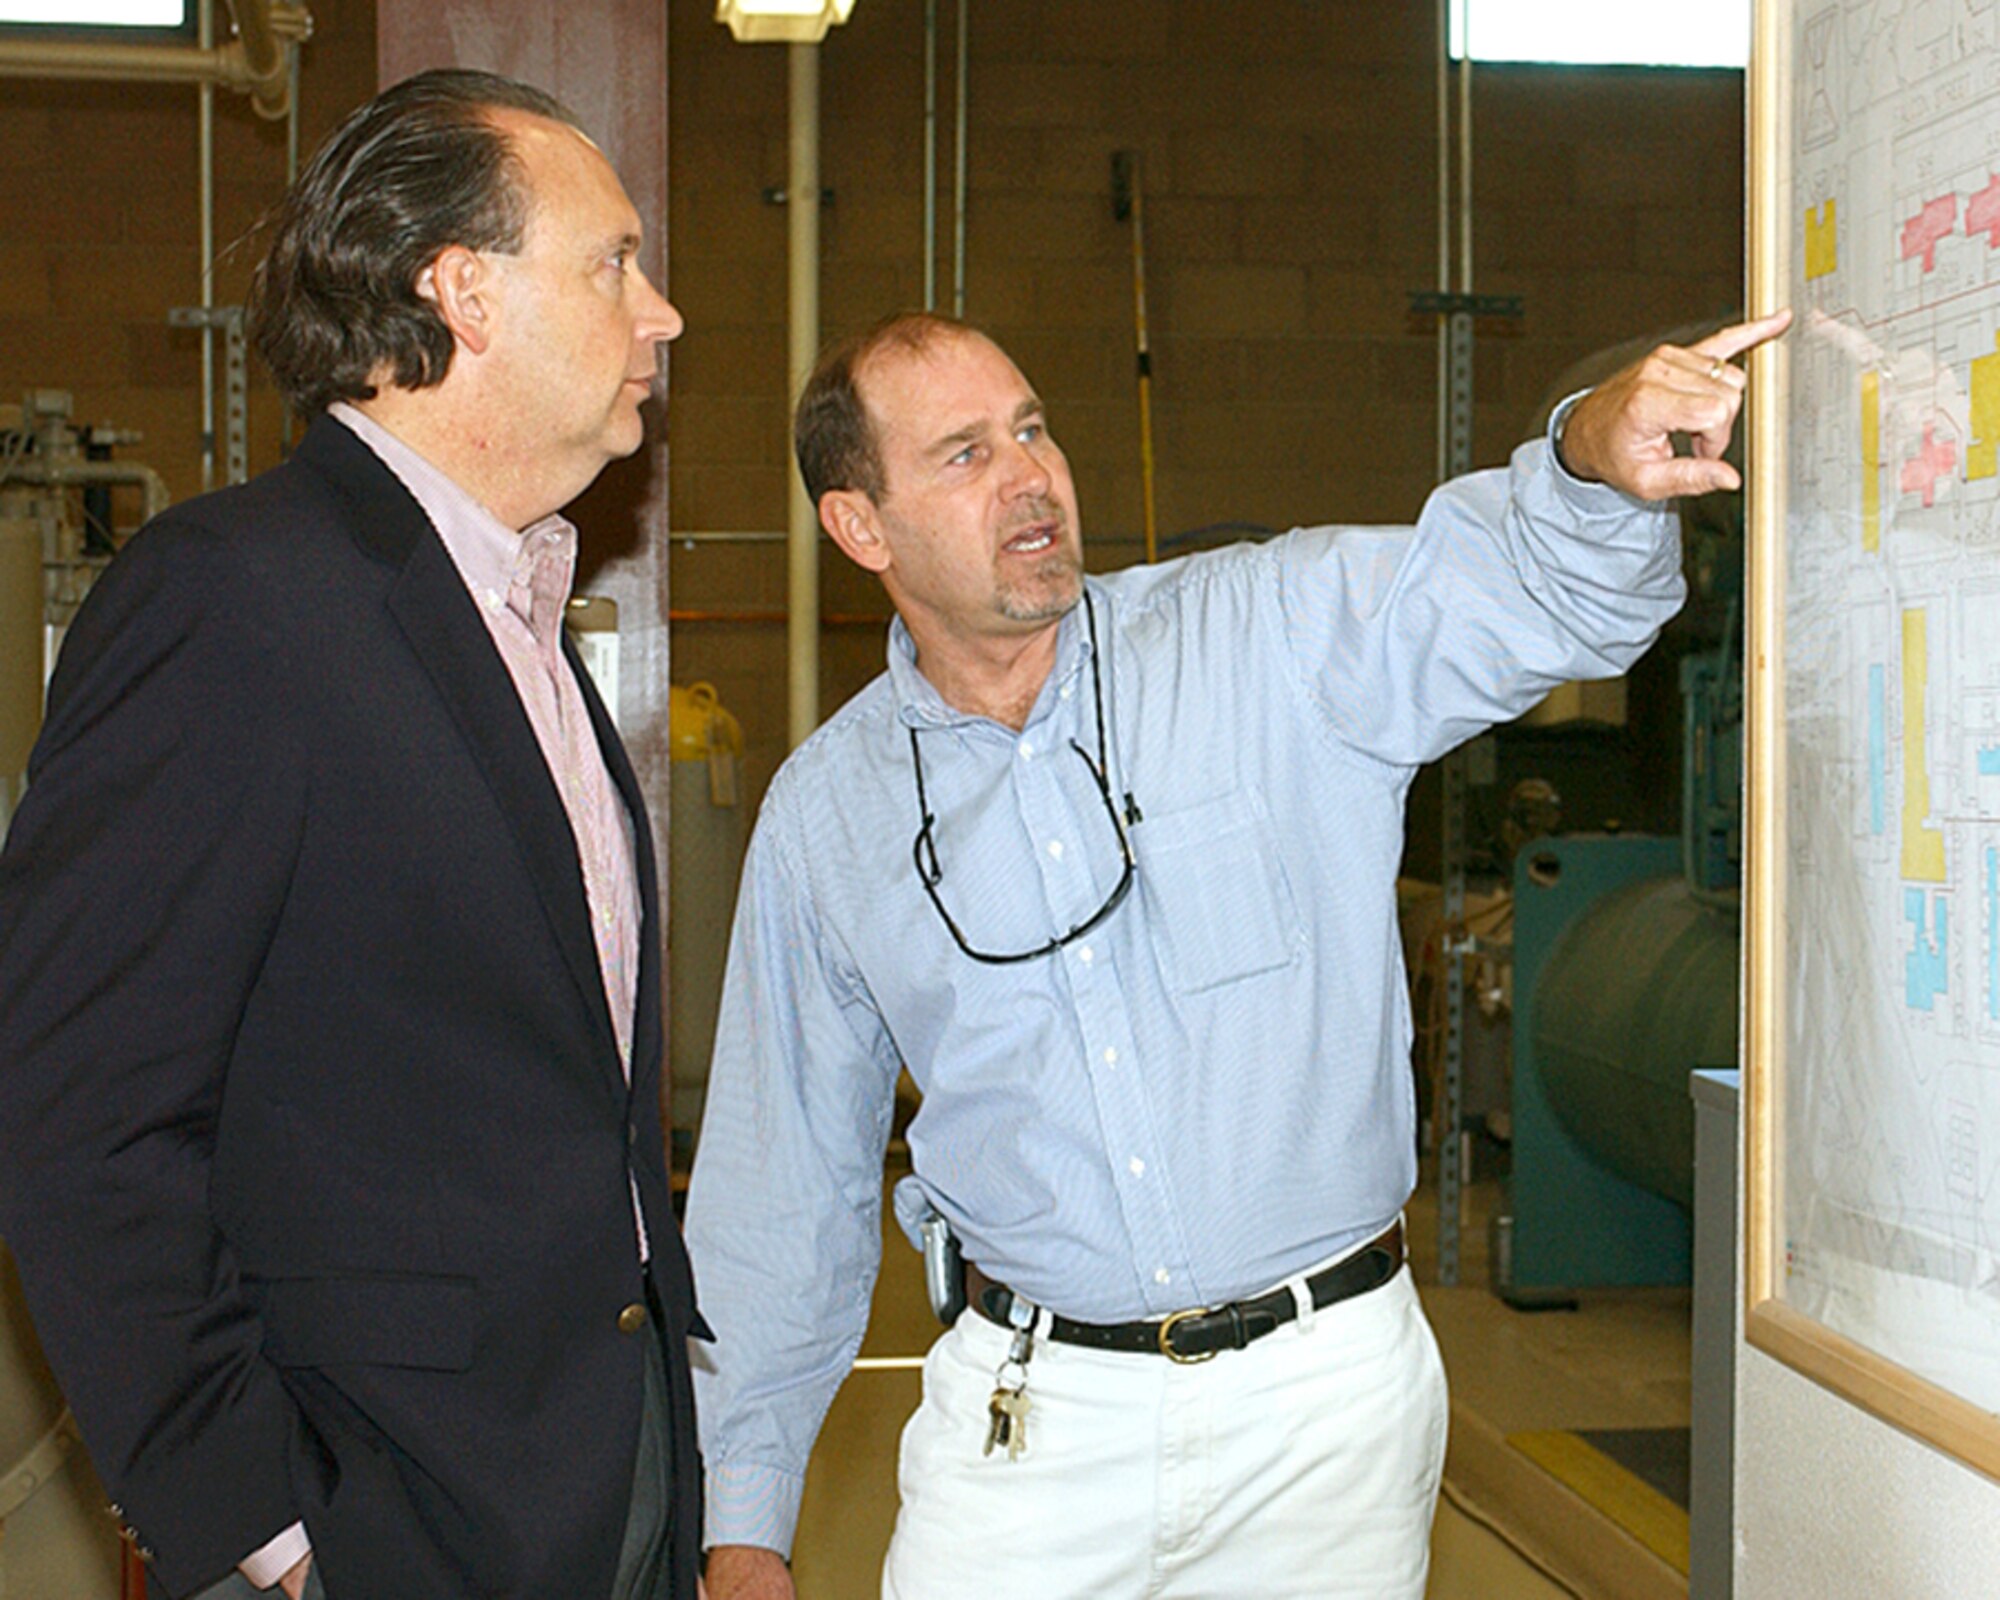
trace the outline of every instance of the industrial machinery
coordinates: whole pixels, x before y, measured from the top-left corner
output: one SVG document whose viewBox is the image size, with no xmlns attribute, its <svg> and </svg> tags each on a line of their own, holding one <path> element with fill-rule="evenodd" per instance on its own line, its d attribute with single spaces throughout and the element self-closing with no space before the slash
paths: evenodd
<svg viewBox="0 0 2000 1600">
<path fill-rule="evenodd" d="M 1684 726 L 1682 838 L 1574 836 L 1539 840 L 1518 854 L 1514 867 L 1512 1161 L 1507 1207 L 1494 1221 L 1490 1265 L 1496 1293 L 1521 1306 L 1560 1302 L 1582 1287 L 1686 1283 L 1690 1264 L 1694 1132 L 1689 1072 L 1736 1064 L 1742 685 L 1731 626 L 1716 649 L 1681 659 Z"/>
<path fill-rule="evenodd" d="M 113 449 L 138 442 L 139 434 L 102 424 L 74 426 L 71 395 L 58 389 L 31 390 L 18 407 L 0 405 L 0 837 L 4 832 L 24 786 L 28 755 L 39 727 L 44 689 L 65 629 L 118 544 L 114 495 L 128 489 L 138 496 L 136 524 L 165 510 L 169 497 L 161 475 L 149 466 L 113 459 Z"/>
</svg>

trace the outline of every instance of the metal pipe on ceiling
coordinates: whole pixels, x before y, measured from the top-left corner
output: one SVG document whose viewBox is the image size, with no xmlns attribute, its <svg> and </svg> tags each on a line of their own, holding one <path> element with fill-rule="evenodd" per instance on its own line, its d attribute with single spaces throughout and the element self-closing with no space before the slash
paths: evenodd
<svg viewBox="0 0 2000 1600">
<path fill-rule="evenodd" d="M 0 476 L 0 483 L 23 483 L 43 487 L 137 487 L 143 498 L 142 520 L 149 521 L 169 507 L 171 499 L 165 480 L 155 468 L 136 462 L 82 460 L 53 462 L 31 458 L 11 464 Z"/>
<path fill-rule="evenodd" d="M 286 116 L 290 98 L 290 80 L 284 45 L 309 39 L 313 25 L 309 9 L 295 0 L 227 0 L 238 36 L 220 47 L 204 41 L 194 46 L 51 40 L 0 40 L 0 77 L 209 84 L 248 95 L 259 115 L 275 121 Z"/>
</svg>

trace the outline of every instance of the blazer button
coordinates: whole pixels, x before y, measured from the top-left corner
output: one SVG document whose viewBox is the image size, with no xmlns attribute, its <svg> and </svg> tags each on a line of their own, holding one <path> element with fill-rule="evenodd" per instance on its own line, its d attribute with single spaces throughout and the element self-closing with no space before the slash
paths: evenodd
<svg viewBox="0 0 2000 1600">
<path fill-rule="evenodd" d="M 638 1333 L 647 1324 L 648 1314 L 643 1304 L 634 1301 L 623 1308 L 617 1316 L 617 1325 L 622 1334 L 631 1335 Z"/>
</svg>

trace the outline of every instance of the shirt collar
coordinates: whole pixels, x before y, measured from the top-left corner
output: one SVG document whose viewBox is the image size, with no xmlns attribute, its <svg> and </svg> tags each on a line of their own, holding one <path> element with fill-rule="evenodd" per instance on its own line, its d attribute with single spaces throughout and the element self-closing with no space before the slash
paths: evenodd
<svg viewBox="0 0 2000 1600">
<path fill-rule="evenodd" d="M 985 720 L 949 705 L 918 666 L 916 645 L 900 615 L 891 620 L 887 645 L 887 667 L 901 722 L 919 728 L 969 723 Z M 1026 723 L 1030 727 L 1047 716 L 1061 688 L 1088 666 L 1091 648 L 1080 602 L 1059 619 L 1055 662 Z M 1085 586 L 1095 603 L 1102 628 L 1110 607 L 1106 594 L 1086 578 Z"/>
<path fill-rule="evenodd" d="M 476 498 L 402 439 L 350 404 L 336 401 L 327 413 L 350 429 L 409 490 L 436 530 L 461 577 L 482 609 L 494 612 L 506 606 L 510 590 L 531 550 L 546 545 L 551 534 L 574 555 L 576 532 L 574 526 L 556 512 L 519 531 L 507 527 Z"/>
</svg>

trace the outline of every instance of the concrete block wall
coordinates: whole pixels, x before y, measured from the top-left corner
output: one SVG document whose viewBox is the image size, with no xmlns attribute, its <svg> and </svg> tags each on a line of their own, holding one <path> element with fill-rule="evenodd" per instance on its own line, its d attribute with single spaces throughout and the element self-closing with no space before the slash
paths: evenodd
<svg viewBox="0 0 2000 1600">
<path fill-rule="evenodd" d="M 177 501 L 201 490 L 200 334 L 167 326 L 167 311 L 199 302 L 197 92 L 188 86 L 0 79 L 0 403 L 15 403 L 30 387 L 70 390 L 78 423 L 107 422 L 143 432 L 144 441 L 117 453 L 158 467 Z M 284 192 L 285 125 L 259 119 L 245 98 L 219 90 L 215 118 L 217 303 L 240 303 L 257 253 L 253 242 L 231 249 Z M 306 45 L 301 130 L 302 158 L 346 112 L 374 91 L 374 0 L 312 0 L 316 37 Z M 282 407 L 253 357 L 251 367 L 251 470 L 274 465 L 284 444 Z M 120 496 L 113 513 L 124 524 L 136 519 L 139 505 Z M 218 431 L 223 359 L 217 338 Z M 218 437 L 216 481 L 225 470 Z"/>
<path fill-rule="evenodd" d="M 980 0 L 970 7 L 966 313 L 1005 341 L 1044 393 L 1078 478 L 1093 563 L 1109 567 L 1138 557 L 1141 514 L 1130 230 L 1112 214 L 1111 153 L 1137 151 L 1145 191 L 1161 537 L 1219 525 L 1409 519 L 1435 475 L 1435 335 L 1407 313 L 1408 294 L 1435 282 L 1435 107 L 1430 8 L 1368 0 L 1305 0 L 1255 9 L 1220 0 Z M 1482 67 L 1475 95 L 1478 287 L 1525 297 L 1522 324 L 1480 344 L 1476 456 L 1499 462 L 1560 370 L 1614 340 L 1728 312 L 1741 295 L 1742 87 L 1738 74 L 1603 72 Z M 194 92 L 184 88 L 3 81 L 0 104 L 0 402 L 31 386 L 73 389 L 79 417 L 138 428 L 176 498 L 199 490 L 198 341 L 164 316 L 196 298 Z M 785 51 L 733 44 L 705 0 L 670 0 L 670 291 L 690 323 L 670 362 L 671 511 L 676 530 L 779 530 L 786 494 L 785 214 L 762 195 L 786 179 Z M 831 338 L 922 299 L 923 0 L 864 0 L 823 50 L 824 332 Z M 670 578 L 674 630 L 675 679 L 713 681 L 747 728 L 753 794 L 784 754 L 783 555 L 778 545 L 675 545 Z M 316 0 L 303 99 L 305 149 L 374 88 L 374 0 Z M 225 93 L 217 110 L 219 247 L 246 232 L 283 185 L 283 132 Z M 829 712 L 880 668 L 882 597 L 830 550 L 823 561 L 823 705 Z M 949 305 L 954 3 L 941 0 L 938 288 Z M 253 365 L 252 469 L 273 464 L 283 440 L 276 398 Z M 217 298 L 240 301 L 254 246 L 218 264 Z"/>
<path fill-rule="evenodd" d="M 1436 334 L 1408 313 L 1408 295 L 1436 281 L 1435 74 L 1430 8 L 1368 0 L 1303 0 L 1255 9 L 1220 0 L 982 0 L 970 7 L 965 314 L 1000 337 L 1044 395 L 1077 477 L 1093 566 L 1136 560 L 1142 519 L 1129 228 L 1112 212 L 1112 152 L 1138 152 L 1145 198 L 1160 538 L 1218 525 L 1410 520 L 1436 475 Z M 1742 279 L 1742 84 L 1740 74 L 1482 67 L 1474 80 L 1476 253 L 1480 291 L 1524 296 L 1525 318 L 1479 345 L 1475 459 L 1501 462 L 1562 369 L 1607 344 L 1735 309 Z M 734 44 L 705 4 L 682 2 L 671 13 L 672 295 L 690 324 L 671 366 L 672 518 L 676 530 L 779 530 L 785 518 L 785 216 L 762 192 L 786 181 L 785 51 Z M 828 340 L 922 299 L 923 0 L 864 0 L 823 49 L 823 328 Z M 682 622 L 675 630 L 675 678 L 712 680 L 747 728 L 753 792 L 782 759 L 785 721 L 782 547 L 676 545 L 671 588 L 677 612 L 758 613 L 766 620 Z M 829 548 L 823 558 L 822 706 L 830 712 L 880 668 L 882 597 Z M 949 310 L 952 286 L 950 193 L 955 4 L 940 0 L 938 302 Z"/>
</svg>

